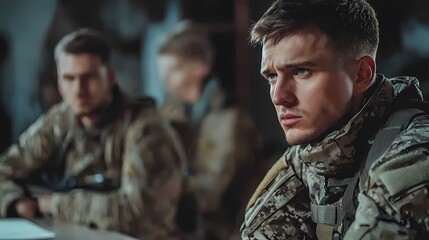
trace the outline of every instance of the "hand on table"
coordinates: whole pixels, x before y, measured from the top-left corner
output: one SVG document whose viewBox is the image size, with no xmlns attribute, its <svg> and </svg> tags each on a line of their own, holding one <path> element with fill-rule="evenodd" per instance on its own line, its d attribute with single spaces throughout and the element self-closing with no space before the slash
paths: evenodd
<svg viewBox="0 0 429 240">
<path fill-rule="evenodd" d="M 31 198 L 22 198 L 17 201 L 15 205 L 15 210 L 18 215 L 24 218 L 29 219 L 31 220 L 36 218 L 37 208 L 38 210 L 38 204 L 36 200 Z"/>
</svg>

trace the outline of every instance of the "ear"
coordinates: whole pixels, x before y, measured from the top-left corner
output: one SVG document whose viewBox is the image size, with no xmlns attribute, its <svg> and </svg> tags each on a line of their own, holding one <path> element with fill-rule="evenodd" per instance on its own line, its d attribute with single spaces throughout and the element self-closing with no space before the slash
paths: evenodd
<svg viewBox="0 0 429 240">
<path fill-rule="evenodd" d="M 376 66 L 374 58 L 370 56 L 364 56 L 357 60 L 358 66 L 357 77 L 355 80 L 355 91 L 359 93 L 363 93 L 366 92 L 373 82 L 375 78 Z"/>
</svg>

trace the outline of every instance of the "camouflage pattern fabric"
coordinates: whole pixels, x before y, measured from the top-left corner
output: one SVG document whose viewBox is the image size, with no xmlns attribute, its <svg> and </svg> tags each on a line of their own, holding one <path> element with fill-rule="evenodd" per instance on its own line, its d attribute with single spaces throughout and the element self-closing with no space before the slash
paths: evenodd
<svg viewBox="0 0 429 240">
<path fill-rule="evenodd" d="M 0 157 L 0 215 L 5 218 L 9 203 L 25 195 L 23 190 L 14 180 L 28 181 L 29 177 L 44 169 L 50 169 L 57 160 L 52 161 L 54 154 L 59 151 L 64 158 L 59 160 L 64 163 L 63 179 L 74 175 L 80 182 L 88 182 L 97 174 L 118 184 L 118 188 L 107 191 L 95 191 L 87 189 L 76 189 L 66 192 L 56 192 L 52 194 L 53 218 L 99 228 L 119 231 L 144 239 L 165 239 L 176 230 L 175 221 L 176 207 L 180 195 L 182 178 L 179 154 L 169 127 L 152 104 L 132 102 L 118 92 L 110 109 L 108 121 L 102 127 L 91 129 L 84 129 L 77 121 L 65 103 L 53 107 L 20 136 L 19 141 Z"/>
<path fill-rule="evenodd" d="M 250 176 L 246 176 L 246 172 L 254 163 L 254 154 L 259 144 L 259 139 L 252 121 L 249 116 L 235 107 L 225 103 L 225 95 L 221 88 L 214 88 L 212 92 L 208 94 L 206 89 L 210 87 L 210 81 L 206 87 L 201 100 L 197 105 L 192 106 L 194 111 L 197 107 L 204 112 L 198 119 L 193 118 L 193 113 L 186 113 L 184 104 L 180 105 L 178 100 L 167 102 L 162 111 L 175 125 L 182 128 L 177 130 L 181 135 L 189 160 L 189 187 L 196 196 L 199 210 L 202 220 L 197 233 L 199 239 L 228 239 L 235 225 L 237 233 L 239 226 L 235 221 L 240 208 L 244 208 L 247 196 L 242 195 L 245 191 L 243 187 Z M 205 106 L 201 106 L 205 101 Z"/>
<path fill-rule="evenodd" d="M 333 194 L 327 183 L 332 179 L 337 180 L 352 176 L 358 171 L 363 152 L 368 151 L 371 141 L 380 126 L 383 113 L 394 99 L 421 99 L 421 93 L 416 79 L 406 78 L 387 79 L 379 75 L 373 88 L 374 93 L 367 98 L 361 110 L 348 121 L 342 128 L 329 134 L 320 142 L 307 145 L 290 147 L 284 155 L 285 168 L 275 176 L 267 175 L 269 184 L 261 190 L 255 191 L 254 203 L 250 202 L 241 231 L 243 239 L 317 239 L 344 239 L 427 239 L 429 228 L 429 200 L 428 196 L 429 178 L 429 162 L 428 158 L 429 136 L 429 119 L 426 115 L 415 118 L 406 130 L 401 132 L 386 153 L 372 165 L 367 182 L 360 182 L 358 192 L 358 206 L 353 224 L 346 233 L 342 232 L 341 224 L 332 226 L 312 223 L 309 204 L 332 206 L 342 206 L 340 189 Z M 306 192 L 307 198 L 303 198 L 301 192 Z M 301 221 L 290 221 L 297 218 Z"/>
<path fill-rule="evenodd" d="M 241 227 L 242 239 L 315 239 L 315 233 L 312 231 L 315 225 L 311 220 L 308 192 L 303 183 L 298 177 L 292 166 L 284 160 L 291 156 L 286 156 L 279 159 L 263 180 L 252 197 L 245 215 L 245 220 Z"/>
<path fill-rule="evenodd" d="M 356 220 L 346 235 L 346 239 L 427 239 L 429 235 L 429 198 L 428 190 L 429 188 L 429 166 L 428 155 L 429 139 L 428 116 L 420 116 L 415 119 L 410 126 L 399 135 L 385 154 L 373 164 L 370 170 L 368 181 L 360 183 L 359 204 L 356 215 Z"/>
</svg>

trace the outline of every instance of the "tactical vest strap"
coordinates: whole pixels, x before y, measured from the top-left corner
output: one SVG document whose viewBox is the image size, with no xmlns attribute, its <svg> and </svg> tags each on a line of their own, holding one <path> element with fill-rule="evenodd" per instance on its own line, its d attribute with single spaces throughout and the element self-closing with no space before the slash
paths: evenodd
<svg viewBox="0 0 429 240">
<path fill-rule="evenodd" d="M 357 182 L 359 181 L 362 187 L 368 182 L 368 174 L 371 167 L 378 158 L 379 160 L 388 149 L 401 131 L 407 128 L 412 121 L 418 116 L 425 114 L 425 111 L 429 105 L 423 101 L 418 108 L 400 108 L 405 106 L 400 106 L 389 115 L 385 123 L 377 133 L 375 137 L 372 145 L 365 160 L 362 164 L 360 171 L 355 175 L 354 180 L 347 188 L 342 198 L 344 210 L 343 227 L 344 233 L 346 232 L 353 221 L 356 210 L 354 199 L 357 188 Z"/>
<path fill-rule="evenodd" d="M 356 207 L 357 203 L 355 201 L 355 193 L 358 188 L 357 189 L 359 179 L 360 171 L 356 171 L 355 175 L 347 187 L 342 198 L 343 212 L 344 214 L 342 220 L 342 230 L 344 234 L 348 229 L 355 218 L 355 214 L 357 206 Z"/>
<path fill-rule="evenodd" d="M 381 157 L 388 149 L 401 131 L 407 128 L 412 121 L 417 117 L 426 114 L 429 110 L 429 104 L 422 101 L 415 100 L 411 101 L 406 101 L 396 105 L 386 114 L 386 122 L 380 129 L 375 136 L 374 141 L 366 157 L 364 157 L 360 169 L 356 172 L 354 177 L 339 180 L 335 179 L 329 179 L 328 186 L 341 186 L 348 185 L 341 200 L 342 202 L 342 207 L 330 205 L 319 205 L 311 203 L 311 216 L 313 221 L 319 224 L 334 225 L 338 225 L 342 224 L 342 231 L 343 233 L 347 232 L 348 228 L 354 220 L 354 216 L 356 211 L 355 196 L 358 184 L 356 183 L 367 184 L 369 171 L 374 162 Z"/>
<path fill-rule="evenodd" d="M 404 109 L 401 109 L 393 113 L 387 120 L 385 124 L 375 137 L 372 146 L 370 150 L 365 164 L 365 168 L 360 177 L 362 182 L 366 182 L 368 178 L 368 173 L 370 169 L 374 162 L 378 159 L 386 152 L 393 142 L 398 134 L 406 128 L 409 127 L 408 126 L 414 118 L 425 113 L 421 110 L 416 108 L 408 108 Z"/>
<path fill-rule="evenodd" d="M 343 215 L 343 210 L 340 206 L 328 205 L 319 205 L 311 203 L 311 217 L 314 222 L 317 223 L 325 224 L 330 225 L 340 225 L 342 221 Z"/>
</svg>

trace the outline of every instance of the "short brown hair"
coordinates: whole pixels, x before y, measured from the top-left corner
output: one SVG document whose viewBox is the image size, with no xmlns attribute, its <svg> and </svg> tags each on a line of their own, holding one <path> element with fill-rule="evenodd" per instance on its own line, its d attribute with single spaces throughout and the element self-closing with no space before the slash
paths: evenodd
<svg viewBox="0 0 429 240">
<path fill-rule="evenodd" d="M 263 45 L 268 39 L 272 39 L 277 42 L 289 33 L 308 26 L 315 26 L 320 30 L 325 33 L 332 42 L 335 49 L 347 55 L 352 56 L 363 54 L 368 54 L 375 55 L 379 41 L 379 34 L 378 21 L 375 13 L 372 7 L 364 0 L 276 0 L 260 19 L 251 28 L 250 38 L 251 45 Z"/>
<path fill-rule="evenodd" d="M 103 64 L 109 64 L 110 60 L 111 50 L 110 46 L 107 40 L 103 36 L 100 32 L 90 29 L 80 29 L 70 33 L 63 37 L 56 46 L 54 54 L 56 62 L 58 58 L 61 53 L 68 53 L 72 54 L 87 53 L 99 56 Z"/>
<path fill-rule="evenodd" d="M 161 45 L 158 51 L 159 55 L 167 54 L 171 54 L 190 59 L 201 61 L 210 66 L 212 62 L 213 54 L 213 48 L 209 38 L 208 33 L 204 27 L 191 22 L 185 21 L 180 24 L 169 34 L 165 40 Z"/>
</svg>

